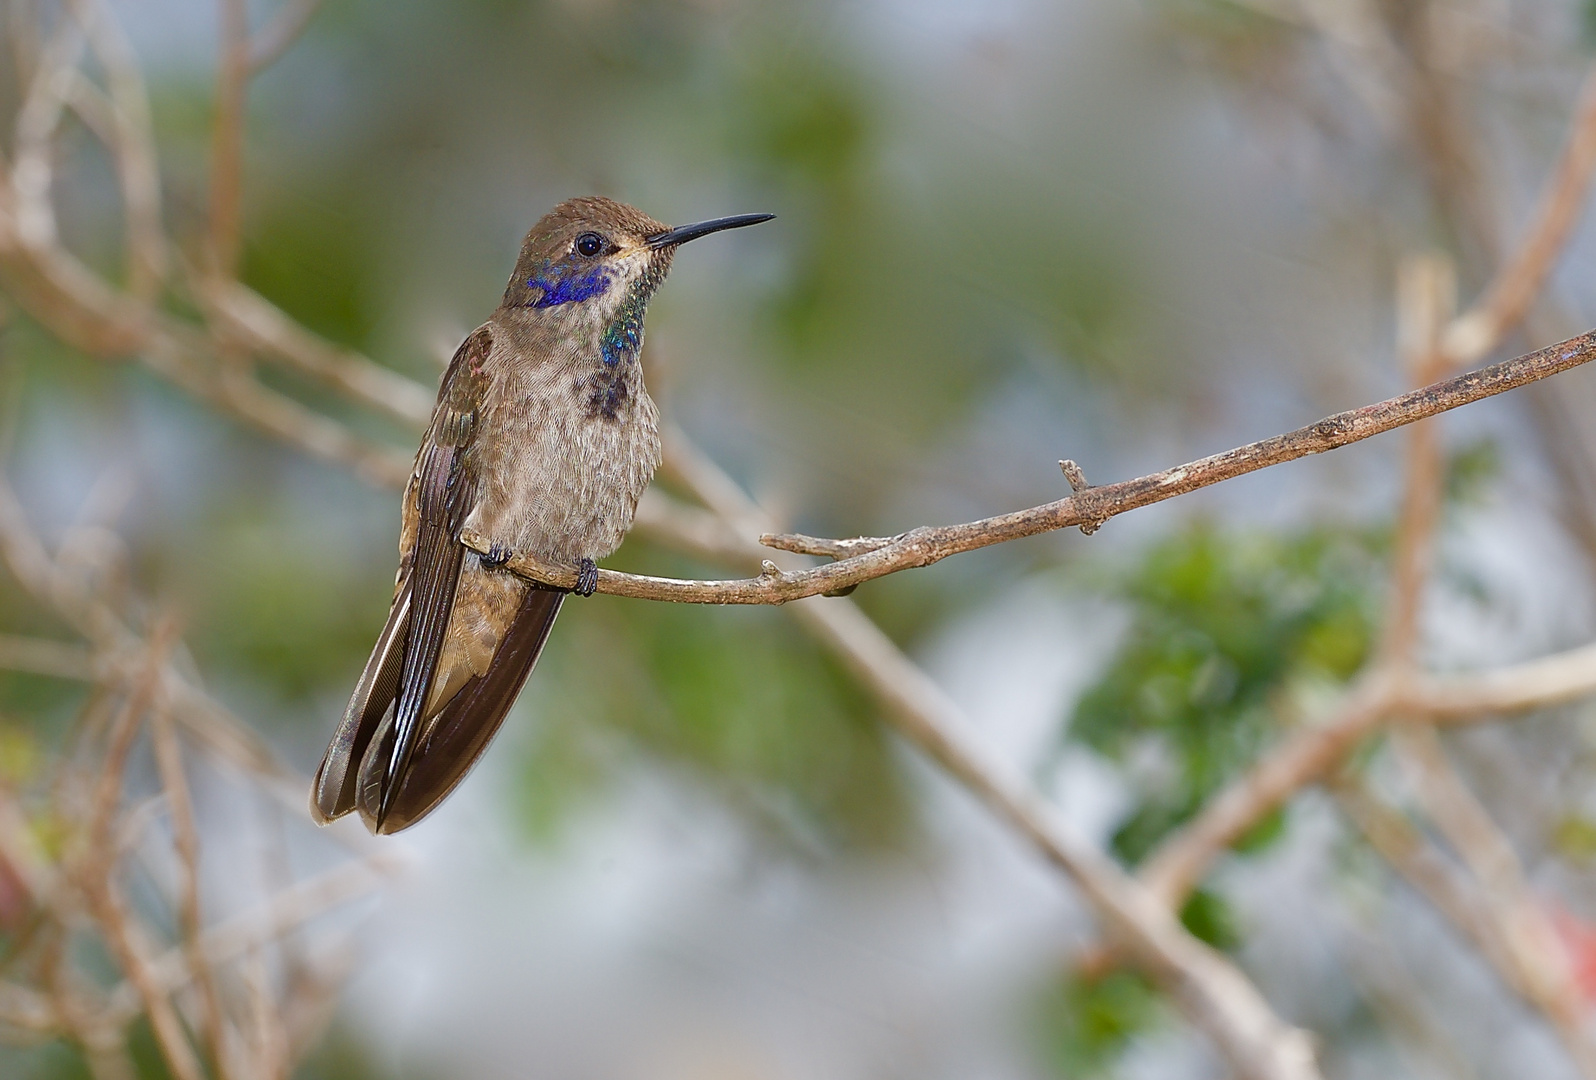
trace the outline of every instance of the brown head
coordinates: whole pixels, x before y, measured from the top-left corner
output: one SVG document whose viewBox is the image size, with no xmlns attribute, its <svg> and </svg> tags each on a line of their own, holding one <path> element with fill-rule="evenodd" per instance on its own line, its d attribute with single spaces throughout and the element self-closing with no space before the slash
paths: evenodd
<svg viewBox="0 0 1596 1080">
<path fill-rule="evenodd" d="M 528 232 L 503 299 L 504 310 L 522 310 L 576 326 L 605 327 L 634 323 L 639 333 L 646 303 L 668 271 L 678 245 L 709 233 L 770 220 L 770 214 L 741 215 L 672 228 L 630 206 L 602 197 L 578 197 L 560 203 Z"/>
</svg>

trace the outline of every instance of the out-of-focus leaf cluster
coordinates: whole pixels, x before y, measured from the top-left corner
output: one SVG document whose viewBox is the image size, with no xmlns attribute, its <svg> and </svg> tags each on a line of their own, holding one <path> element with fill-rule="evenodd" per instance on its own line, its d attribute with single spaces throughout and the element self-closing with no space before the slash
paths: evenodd
<svg viewBox="0 0 1596 1080">
<path fill-rule="evenodd" d="M 1061 1077 L 1089 1078 L 1109 1074 L 1131 1039 L 1156 1023 L 1164 1010 L 1159 993 L 1144 977 L 1126 969 L 1090 974 L 1075 972 L 1062 976 L 1038 998 L 1034 1012 L 1043 1060 Z"/>
<path fill-rule="evenodd" d="M 1131 619 L 1120 647 L 1098 680 L 1078 699 L 1066 735 L 1122 764 L 1134 790 L 1134 803 L 1112 838 L 1115 853 L 1134 865 L 1249 762 L 1279 729 L 1293 690 L 1344 681 L 1364 663 L 1374 633 L 1383 541 L 1380 532 L 1327 526 L 1285 534 L 1222 529 L 1200 520 L 1154 545 L 1109 580 L 1109 592 L 1129 606 Z M 1160 1017 L 1156 991 L 1129 970 L 1064 973 L 1043 997 L 1041 1046 L 1060 1076 L 1087 1077 L 1109 1072 L 1133 1039 Z M 1221 894 L 1198 888 L 1181 908 L 1181 921 L 1197 937 L 1219 948 L 1231 949 L 1241 942 L 1241 929 Z M 1238 847 L 1257 850 L 1281 834 L 1285 818 L 1276 813 L 1251 832 Z"/>
<path fill-rule="evenodd" d="M 1360 667 L 1372 642 L 1381 569 L 1376 557 L 1382 544 L 1376 533 L 1324 527 L 1289 535 L 1243 534 L 1199 523 L 1156 545 L 1119 580 L 1118 594 L 1131 606 L 1132 622 L 1124 644 L 1104 674 L 1079 700 L 1068 728 L 1068 736 L 1126 765 L 1138 788 L 1135 808 L 1113 836 L 1114 851 L 1134 864 L 1251 759 L 1279 727 L 1289 691 L 1307 684 L 1343 681 Z"/>
</svg>

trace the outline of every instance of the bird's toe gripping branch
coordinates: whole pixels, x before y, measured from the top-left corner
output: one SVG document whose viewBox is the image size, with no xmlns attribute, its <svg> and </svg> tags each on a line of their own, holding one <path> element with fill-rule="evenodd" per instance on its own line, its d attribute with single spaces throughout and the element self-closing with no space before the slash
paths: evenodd
<svg viewBox="0 0 1596 1080">
<path fill-rule="evenodd" d="M 482 539 L 474 534 L 462 533 L 461 542 L 477 551 L 482 565 L 490 570 L 504 568 L 516 555 L 515 551 L 497 540 L 493 540 L 480 547 Z M 576 583 L 570 588 L 573 593 L 584 597 L 591 596 L 596 590 L 598 582 L 598 569 L 594 560 L 585 557 L 579 561 Z"/>
<path fill-rule="evenodd" d="M 514 550 L 495 540 L 490 543 L 489 551 L 478 554 L 482 565 L 491 569 L 496 569 L 504 566 L 514 556 Z"/>
<path fill-rule="evenodd" d="M 573 590 L 578 595 L 585 597 L 591 596 L 597 588 L 598 580 L 598 569 L 594 561 L 588 558 L 583 558 L 580 562 L 577 582 Z"/>
</svg>

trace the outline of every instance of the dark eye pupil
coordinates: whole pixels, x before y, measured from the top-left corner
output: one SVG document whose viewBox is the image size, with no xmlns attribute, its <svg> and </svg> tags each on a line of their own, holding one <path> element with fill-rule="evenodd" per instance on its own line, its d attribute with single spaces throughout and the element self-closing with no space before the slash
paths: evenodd
<svg viewBox="0 0 1596 1080">
<path fill-rule="evenodd" d="M 576 242 L 576 249 L 582 256 L 591 257 L 597 255 L 604 247 L 603 237 L 596 233 L 589 232 L 580 235 Z"/>
</svg>

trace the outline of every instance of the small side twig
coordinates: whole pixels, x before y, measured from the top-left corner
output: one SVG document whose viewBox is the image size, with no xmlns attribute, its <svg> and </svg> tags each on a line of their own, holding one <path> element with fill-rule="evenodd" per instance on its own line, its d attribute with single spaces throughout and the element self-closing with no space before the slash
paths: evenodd
<svg viewBox="0 0 1596 1080">
<path fill-rule="evenodd" d="M 757 538 L 759 543 L 764 546 L 793 553 L 841 559 L 872 552 L 901 541 L 903 534 L 893 537 L 859 537 L 840 539 L 819 538 L 799 533 L 763 533 Z"/>
<path fill-rule="evenodd" d="M 148 97 L 138 60 L 104 0 L 74 0 L 70 6 L 85 29 L 92 52 L 105 69 L 109 94 L 107 117 L 111 128 L 104 139 L 115 160 L 125 208 L 128 287 L 129 294 L 147 303 L 156 296 L 169 263 L 161 213 L 161 190 Z"/>
<path fill-rule="evenodd" d="M 1061 470 L 1072 490 L 1076 494 L 1081 494 L 1093 486 L 1087 480 L 1081 467 L 1071 459 L 1064 459 L 1059 462 Z M 1093 535 L 1101 526 L 1104 521 L 1092 521 L 1080 525 L 1079 529 L 1082 535 Z"/>
</svg>

